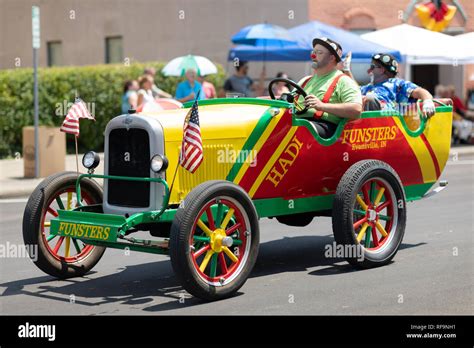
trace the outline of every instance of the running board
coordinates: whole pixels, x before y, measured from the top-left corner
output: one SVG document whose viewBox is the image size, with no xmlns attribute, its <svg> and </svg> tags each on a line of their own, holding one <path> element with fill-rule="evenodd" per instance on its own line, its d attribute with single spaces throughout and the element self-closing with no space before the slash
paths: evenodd
<svg viewBox="0 0 474 348">
<path fill-rule="evenodd" d="M 431 191 L 425 194 L 422 198 L 428 198 L 433 196 L 437 194 L 446 188 L 448 184 L 448 181 L 444 180 L 443 180 L 439 182 L 439 186 L 434 189 Z"/>
</svg>

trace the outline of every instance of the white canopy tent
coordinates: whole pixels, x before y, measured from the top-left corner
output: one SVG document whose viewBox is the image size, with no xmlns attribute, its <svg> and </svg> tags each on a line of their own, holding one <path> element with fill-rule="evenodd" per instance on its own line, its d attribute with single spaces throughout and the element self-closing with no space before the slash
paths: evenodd
<svg viewBox="0 0 474 348">
<path fill-rule="evenodd" d="M 474 32 L 469 32 L 467 33 L 458 35 L 454 37 L 458 42 L 459 45 L 463 45 L 468 48 L 468 53 L 469 51 L 471 55 L 474 55 Z M 472 62 L 470 63 L 474 63 L 474 62 Z"/>
<path fill-rule="evenodd" d="M 474 63 L 474 50 L 472 42 L 468 43 L 471 37 L 469 33 L 461 36 L 466 36 L 466 39 L 459 38 L 413 26 L 406 24 L 399 25 L 364 34 L 361 37 L 367 40 L 390 48 L 399 50 L 405 58 L 405 77 L 409 80 L 409 66 L 415 64 L 441 64 L 450 65 L 469 64 Z"/>
</svg>

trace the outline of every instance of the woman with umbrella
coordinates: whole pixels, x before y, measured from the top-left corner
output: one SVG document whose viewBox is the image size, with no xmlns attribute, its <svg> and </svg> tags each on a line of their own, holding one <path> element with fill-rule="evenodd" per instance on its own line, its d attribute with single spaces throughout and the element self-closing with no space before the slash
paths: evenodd
<svg viewBox="0 0 474 348">
<path fill-rule="evenodd" d="M 194 99 L 198 91 L 204 87 L 196 80 L 197 76 L 204 76 L 217 73 L 217 67 L 208 59 L 201 56 L 188 55 L 186 56 L 178 57 L 171 60 L 162 70 L 163 74 L 167 76 L 186 76 L 186 80 L 178 84 L 176 92 L 176 99 L 181 102 L 189 101 Z M 201 91 L 199 99 L 205 99 L 206 97 L 204 91 Z"/>
</svg>

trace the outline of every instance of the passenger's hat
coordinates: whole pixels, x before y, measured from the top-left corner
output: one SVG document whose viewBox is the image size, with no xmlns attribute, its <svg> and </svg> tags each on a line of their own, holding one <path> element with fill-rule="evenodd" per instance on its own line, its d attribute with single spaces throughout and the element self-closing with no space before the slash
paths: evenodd
<svg viewBox="0 0 474 348">
<path fill-rule="evenodd" d="M 327 48 L 331 53 L 331 54 L 335 56 L 337 62 L 340 62 L 342 58 L 342 48 L 340 44 L 328 38 L 324 37 L 320 38 L 317 38 L 313 39 L 313 49 L 316 44 L 320 44 Z"/>
<path fill-rule="evenodd" d="M 380 64 L 390 72 L 396 74 L 398 73 L 398 63 L 396 59 L 393 55 L 385 53 L 377 53 L 372 56 L 372 60 L 379 62 Z"/>
</svg>

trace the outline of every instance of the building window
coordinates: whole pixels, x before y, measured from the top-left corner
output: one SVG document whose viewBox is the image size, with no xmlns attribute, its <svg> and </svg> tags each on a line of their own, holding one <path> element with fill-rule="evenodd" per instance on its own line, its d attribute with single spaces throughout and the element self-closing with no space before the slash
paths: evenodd
<svg viewBox="0 0 474 348">
<path fill-rule="evenodd" d="M 62 65 L 62 43 L 59 41 L 54 41 L 52 42 L 47 42 L 47 63 L 49 67 L 54 66 L 58 66 Z"/>
<path fill-rule="evenodd" d="M 122 39 L 121 35 L 116 37 L 110 37 L 106 38 L 106 50 L 105 55 L 106 53 L 105 62 L 108 63 L 118 63 L 123 61 L 123 50 Z"/>
<path fill-rule="evenodd" d="M 343 28 L 352 32 L 356 34 L 361 35 L 371 31 L 374 31 L 377 26 L 375 20 L 375 14 L 370 9 L 364 8 L 352 8 L 345 12 L 343 16 Z"/>
</svg>

